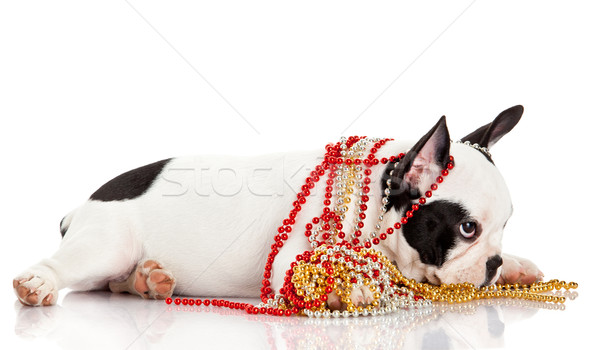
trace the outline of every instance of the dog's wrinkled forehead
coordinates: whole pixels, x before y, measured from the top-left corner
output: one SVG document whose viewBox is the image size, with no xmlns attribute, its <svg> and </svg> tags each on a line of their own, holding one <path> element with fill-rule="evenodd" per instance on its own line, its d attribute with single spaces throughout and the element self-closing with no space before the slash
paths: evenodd
<svg viewBox="0 0 600 350">
<path fill-rule="evenodd" d="M 454 142 L 451 146 L 451 152 L 455 159 L 455 166 L 450 175 L 440 187 L 436 194 L 445 200 L 459 204 L 468 211 L 470 216 L 490 225 L 503 225 L 513 209 L 509 191 L 503 178 L 497 167 L 478 151 L 466 145 Z"/>
</svg>

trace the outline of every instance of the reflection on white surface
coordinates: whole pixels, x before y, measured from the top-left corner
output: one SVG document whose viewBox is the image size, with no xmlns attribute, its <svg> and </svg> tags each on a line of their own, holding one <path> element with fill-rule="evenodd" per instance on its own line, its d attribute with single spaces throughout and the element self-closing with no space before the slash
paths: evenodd
<svg viewBox="0 0 600 350">
<path fill-rule="evenodd" d="M 137 349 L 158 347 L 169 348 L 183 344 L 190 346 L 203 346 L 217 345 L 222 348 L 250 348 L 311 349 L 320 348 L 437 349 L 492 348 L 503 347 L 505 326 L 531 317 L 541 309 L 553 309 L 559 313 L 565 306 L 506 299 L 480 301 L 456 305 L 436 304 L 431 309 L 417 310 L 407 310 L 386 316 L 328 319 L 310 319 L 303 317 L 276 317 L 264 315 L 248 315 L 243 311 L 212 307 L 167 306 L 164 302 L 143 300 L 133 296 L 103 292 L 81 293 L 72 292 L 66 295 L 60 306 L 31 308 L 15 304 L 17 315 L 15 334 L 22 338 L 44 338 L 65 349 L 98 348 L 126 348 Z M 573 300 L 578 295 L 575 291 L 565 295 Z"/>
</svg>

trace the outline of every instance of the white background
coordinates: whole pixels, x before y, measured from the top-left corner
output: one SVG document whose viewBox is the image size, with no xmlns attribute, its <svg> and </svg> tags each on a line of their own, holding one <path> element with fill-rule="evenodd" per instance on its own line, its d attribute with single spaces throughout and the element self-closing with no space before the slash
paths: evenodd
<svg viewBox="0 0 600 350">
<path fill-rule="evenodd" d="M 15 335 L 14 297 L 10 288 L 12 277 L 32 263 L 53 253 L 60 241 L 58 225 L 61 218 L 107 180 L 124 171 L 165 157 L 201 153 L 257 154 L 266 152 L 320 147 L 344 134 L 417 139 L 445 113 L 452 137 L 457 139 L 492 120 L 500 111 L 518 103 L 526 106 L 522 122 L 491 151 L 511 190 L 515 212 L 505 231 L 504 250 L 533 259 L 548 277 L 579 281 L 579 299 L 572 301 L 550 327 L 538 314 L 523 328 L 505 334 L 505 345 L 582 343 L 587 335 L 586 314 L 596 320 L 598 225 L 597 143 L 600 87 L 600 9 L 594 1 L 459 1 L 409 2 L 305 1 L 301 2 L 263 1 L 128 1 L 0 1 L 0 170 L 1 260 L 1 339 L 22 347 L 57 346 L 50 338 L 25 339 Z M 565 332 L 545 337 L 548 327 Z M 564 315 L 573 321 L 559 323 Z"/>
</svg>

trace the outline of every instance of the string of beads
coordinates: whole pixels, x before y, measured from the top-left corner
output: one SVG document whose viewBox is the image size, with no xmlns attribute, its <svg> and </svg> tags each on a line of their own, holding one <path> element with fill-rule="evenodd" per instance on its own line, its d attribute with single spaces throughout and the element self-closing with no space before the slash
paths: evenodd
<svg viewBox="0 0 600 350">
<path fill-rule="evenodd" d="M 289 214 L 278 228 L 264 269 L 261 293 L 261 304 L 236 303 L 220 299 L 207 300 L 178 298 L 166 300 L 167 304 L 210 305 L 240 309 L 252 314 L 266 314 L 279 316 L 304 315 L 311 317 L 342 317 L 384 314 L 404 309 L 429 307 L 433 301 L 453 304 L 483 299 L 500 298 L 511 298 L 543 302 L 564 303 L 565 297 L 543 294 L 553 290 L 577 288 L 577 283 L 554 280 L 526 285 L 497 285 L 486 287 L 476 287 L 470 283 L 453 284 L 437 286 L 408 279 L 379 251 L 372 248 L 400 230 L 427 201 L 439 187 L 455 166 L 454 159 L 451 155 L 449 161 L 429 189 L 390 227 L 382 229 L 383 216 L 387 210 L 393 177 L 400 160 L 406 157 L 404 153 L 376 159 L 376 152 L 391 139 L 371 139 L 355 136 L 342 139 L 334 145 L 327 145 L 324 159 L 308 176 L 297 195 Z M 305 235 L 313 249 L 297 256 L 286 273 L 283 286 L 276 295 L 271 287 L 272 265 L 280 250 L 288 239 L 296 222 L 296 218 L 316 185 L 324 177 L 326 182 L 322 213 L 305 224 Z M 372 165 L 394 163 L 378 212 L 376 223 L 368 235 L 363 235 L 372 174 Z M 350 297 L 353 289 L 366 286 L 373 294 L 373 300 L 365 305 L 355 305 Z M 345 310 L 330 310 L 327 306 L 328 296 L 335 292 L 345 306 Z M 352 220 L 353 227 L 343 228 L 347 217 Z M 347 216 L 352 207 L 353 215 Z"/>
</svg>

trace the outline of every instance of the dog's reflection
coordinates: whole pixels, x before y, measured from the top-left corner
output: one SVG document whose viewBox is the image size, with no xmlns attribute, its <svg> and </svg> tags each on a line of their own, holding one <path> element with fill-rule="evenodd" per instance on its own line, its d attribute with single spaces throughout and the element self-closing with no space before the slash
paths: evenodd
<svg viewBox="0 0 600 350">
<path fill-rule="evenodd" d="M 430 309 L 408 310 L 384 316 L 349 318 L 310 319 L 303 317 L 276 317 L 261 315 L 248 315 L 243 311 L 211 307 L 167 306 L 163 302 L 143 300 L 132 296 L 102 292 L 83 293 L 71 292 L 65 296 L 61 305 L 51 307 L 26 307 L 16 304 L 17 316 L 15 334 L 25 338 L 46 337 L 66 349 L 95 348 L 146 348 L 154 346 L 170 347 L 182 344 L 213 345 L 228 348 L 237 347 L 303 349 L 333 348 L 432 349 L 482 348 L 503 346 L 504 326 L 532 317 L 540 308 L 563 310 L 565 305 L 544 304 L 510 299 L 487 300 L 455 305 L 436 304 Z M 576 291 L 566 294 L 571 300 L 577 296 Z"/>
<path fill-rule="evenodd" d="M 133 349 L 138 348 L 137 344 L 159 342 L 163 336 L 162 331 L 168 330 L 171 326 L 170 317 L 159 317 L 165 314 L 165 302 L 144 300 L 128 295 L 105 292 L 72 292 L 65 295 L 63 302 L 59 305 L 48 307 L 26 307 L 16 302 L 17 317 L 15 332 L 18 336 L 25 338 L 45 337 L 55 342 L 62 348 L 68 349 L 95 348 L 127 348 L 134 344 Z"/>
</svg>

